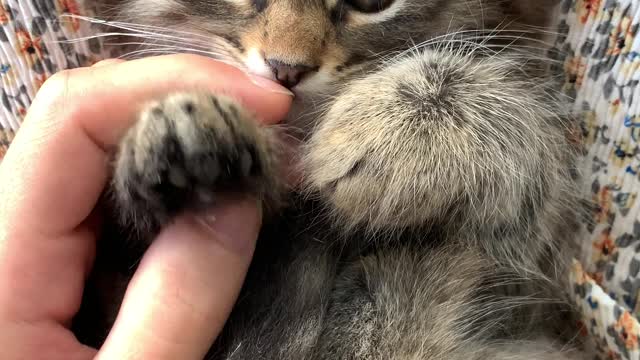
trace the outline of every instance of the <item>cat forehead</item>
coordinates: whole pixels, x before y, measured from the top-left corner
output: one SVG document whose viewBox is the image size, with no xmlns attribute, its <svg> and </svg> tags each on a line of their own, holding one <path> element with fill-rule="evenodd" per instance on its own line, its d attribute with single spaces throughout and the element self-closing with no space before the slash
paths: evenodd
<svg viewBox="0 0 640 360">
<path fill-rule="evenodd" d="M 238 6 L 246 6 L 265 7 L 272 3 L 276 3 L 280 4 L 284 3 L 288 4 L 292 7 L 302 9 L 311 7 L 320 8 L 331 10 L 344 4 L 344 0 L 216 0 L 219 1 L 223 1 L 234 4 Z M 394 0 L 394 3 L 401 3 L 405 0 Z"/>
<path fill-rule="evenodd" d="M 342 12 L 348 11 L 343 8 L 344 4 L 344 0 L 134 0 L 129 3 L 128 10 L 141 14 L 150 15 L 154 15 L 165 14 L 169 12 L 183 12 L 192 7 L 198 7 L 198 9 L 206 9 L 208 6 L 212 10 L 222 7 L 232 7 L 228 10 L 236 10 L 240 13 L 259 8 L 265 8 L 272 4 L 278 4 L 281 10 L 280 13 L 283 13 L 282 9 L 288 10 L 292 13 L 297 13 L 304 12 L 308 14 L 316 12 L 318 16 L 322 16 L 333 11 Z M 364 13 L 356 11 L 351 11 L 349 15 L 350 22 L 355 25 L 386 21 L 396 16 L 410 2 L 416 0 L 394 0 L 389 7 L 379 12 L 369 13 Z M 202 13 L 198 15 L 206 16 L 210 14 Z"/>
</svg>

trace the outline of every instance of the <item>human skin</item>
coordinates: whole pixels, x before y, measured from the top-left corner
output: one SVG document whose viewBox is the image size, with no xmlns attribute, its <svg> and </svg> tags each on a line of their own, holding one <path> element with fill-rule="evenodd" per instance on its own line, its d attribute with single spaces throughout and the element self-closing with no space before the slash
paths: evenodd
<svg viewBox="0 0 640 360">
<path fill-rule="evenodd" d="M 96 230 L 102 217 L 95 205 L 109 178 L 109 157 L 120 139 L 135 120 L 142 103 L 178 90 L 204 89 L 236 98 L 266 124 L 276 123 L 287 113 L 291 100 L 285 90 L 273 83 L 249 78 L 241 71 L 213 60 L 191 55 L 170 55 L 131 61 L 106 60 L 91 67 L 62 71 L 45 82 L 33 102 L 20 129 L 0 166 L 0 326 L 0 348 L 3 359 L 194 359 L 201 359 L 221 329 L 234 303 L 248 268 L 261 222 L 261 215 L 255 200 L 247 198 L 224 201 L 206 214 L 184 214 L 162 231 L 144 256 L 129 286 L 115 325 L 103 347 L 98 350 L 80 344 L 69 329 L 72 318 L 79 308 L 85 279 L 90 271 L 95 254 Z"/>
</svg>

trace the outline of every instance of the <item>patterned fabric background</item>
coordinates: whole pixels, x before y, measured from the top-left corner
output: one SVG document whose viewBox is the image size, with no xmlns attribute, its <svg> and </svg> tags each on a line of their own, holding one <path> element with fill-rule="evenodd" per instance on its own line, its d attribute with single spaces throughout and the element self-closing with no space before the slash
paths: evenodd
<svg viewBox="0 0 640 360">
<path fill-rule="evenodd" d="M 576 261 L 572 275 L 575 299 L 583 314 L 583 332 L 601 359 L 640 359 L 638 339 L 640 328 L 638 321 L 640 314 L 640 203 L 638 196 L 640 185 L 640 115 L 638 84 L 640 77 L 640 37 L 636 38 L 640 19 L 640 0 L 563 0 L 559 12 L 559 35 L 555 46 L 565 54 L 562 60 L 566 77 L 563 90 L 574 99 L 573 109 L 582 119 L 582 129 L 588 151 L 584 159 L 586 186 L 583 190 L 597 206 L 591 217 L 584 225 L 583 255 L 580 263 Z"/>
<path fill-rule="evenodd" d="M 597 205 L 591 219 L 584 224 L 584 246 L 582 258 L 576 261 L 571 276 L 575 300 L 582 311 L 582 334 L 594 349 L 594 359 L 640 359 L 639 337 L 640 299 L 640 201 L 637 194 L 640 189 L 640 103 L 636 90 L 640 79 L 640 37 L 636 38 L 640 21 L 640 0 L 562 0 L 558 12 L 558 37 L 553 46 L 564 55 L 557 58 L 565 76 L 564 92 L 574 99 L 573 106 L 582 121 L 582 130 L 589 149 L 584 159 L 587 185 L 584 190 Z M 94 32 L 89 23 L 68 18 L 58 22 L 60 14 L 89 15 L 77 0 L 0 0 L 0 160 L 8 146 L 37 90 L 46 79 L 60 69 L 91 65 L 107 56 L 100 41 L 91 39 L 69 42 L 68 39 L 82 39 Z"/>
<path fill-rule="evenodd" d="M 4 154 L 36 92 L 45 80 L 58 70 L 90 65 L 106 57 L 101 42 L 95 39 L 70 43 L 67 39 L 80 39 L 93 33 L 89 23 L 69 18 L 60 19 L 60 14 L 86 14 L 79 1 L 73 0 L 0 0 L 0 160 Z"/>
</svg>

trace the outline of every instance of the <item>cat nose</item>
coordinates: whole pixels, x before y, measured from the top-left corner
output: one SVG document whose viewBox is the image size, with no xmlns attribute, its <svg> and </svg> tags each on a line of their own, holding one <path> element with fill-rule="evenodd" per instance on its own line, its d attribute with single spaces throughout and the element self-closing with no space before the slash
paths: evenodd
<svg viewBox="0 0 640 360">
<path fill-rule="evenodd" d="M 279 83 L 286 87 L 290 89 L 296 86 L 300 81 L 304 75 L 314 70 L 315 68 L 311 66 L 306 65 L 298 64 L 291 65 L 279 60 L 271 59 L 267 59 L 266 61 L 271 68 L 275 76 Z"/>
</svg>

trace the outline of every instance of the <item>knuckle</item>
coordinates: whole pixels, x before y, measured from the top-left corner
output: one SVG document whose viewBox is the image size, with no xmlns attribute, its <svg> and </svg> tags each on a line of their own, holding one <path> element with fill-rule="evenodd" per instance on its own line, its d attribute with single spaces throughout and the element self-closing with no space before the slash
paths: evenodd
<svg viewBox="0 0 640 360">
<path fill-rule="evenodd" d="M 60 104 L 65 104 L 70 92 L 72 79 L 76 76 L 73 70 L 63 70 L 54 74 L 44 82 L 38 91 L 34 100 L 38 102 L 42 105 L 46 105 L 48 107 L 58 108 Z"/>
<path fill-rule="evenodd" d="M 65 105 L 69 93 L 70 81 L 72 74 L 72 70 L 63 70 L 56 73 L 47 79 L 38 90 L 34 99 L 29 108 L 28 116 L 53 118 L 59 115 L 63 112 L 68 112 L 69 110 Z"/>
<path fill-rule="evenodd" d="M 69 85 L 69 81 L 72 75 L 73 71 L 71 70 L 63 70 L 58 72 L 57 72 L 47 79 L 40 88 L 39 92 L 43 92 L 48 95 L 52 95 L 54 96 L 65 92 Z"/>
</svg>

